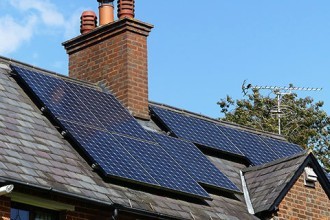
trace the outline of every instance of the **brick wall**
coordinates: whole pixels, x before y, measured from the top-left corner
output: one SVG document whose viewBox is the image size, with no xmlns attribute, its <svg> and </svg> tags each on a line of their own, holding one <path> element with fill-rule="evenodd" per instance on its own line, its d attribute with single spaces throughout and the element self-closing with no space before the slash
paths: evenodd
<svg viewBox="0 0 330 220">
<path fill-rule="evenodd" d="M 10 207 L 11 205 L 10 198 L 4 196 L 0 196 L 0 219 L 3 220 L 10 220 Z"/>
<path fill-rule="evenodd" d="M 304 178 L 302 174 L 279 205 L 279 210 L 277 213 L 277 217 L 279 217 L 275 219 L 284 220 L 312 219 L 325 220 L 330 220 L 330 200 L 320 184 L 317 181 L 315 188 L 307 187 L 304 184 Z"/>
<path fill-rule="evenodd" d="M 148 78 L 147 43 L 147 37 L 152 27 L 144 23 L 134 20 L 125 19 L 100 27 L 89 33 L 78 37 L 63 44 L 69 55 L 69 76 L 78 79 L 88 81 L 94 83 L 103 82 L 121 102 L 127 108 L 132 112 L 134 116 L 145 119 L 149 119 L 148 104 Z"/>
</svg>

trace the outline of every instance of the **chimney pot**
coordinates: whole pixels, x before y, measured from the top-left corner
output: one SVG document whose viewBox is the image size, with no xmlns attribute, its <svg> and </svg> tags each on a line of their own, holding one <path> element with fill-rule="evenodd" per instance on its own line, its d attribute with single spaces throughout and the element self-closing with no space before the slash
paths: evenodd
<svg viewBox="0 0 330 220">
<path fill-rule="evenodd" d="M 101 26 L 112 22 L 114 21 L 114 10 L 113 1 L 115 0 L 97 0 L 99 3 L 99 23 Z"/>
<path fill-rule="evenodd" d="M 135 16 L 135 0 L 118 0 L 118 17 L 119 19 L 128 18 L 133 19 Z"/>
<path fill-rule="evenodd" d="M 97 18 L 96 14 L 92 11 L 84 11 L 81 16 L 81 21 L 80 32 L 81 34 L 85 34 L 96 28 L 97 24 Z"/>
</svg>

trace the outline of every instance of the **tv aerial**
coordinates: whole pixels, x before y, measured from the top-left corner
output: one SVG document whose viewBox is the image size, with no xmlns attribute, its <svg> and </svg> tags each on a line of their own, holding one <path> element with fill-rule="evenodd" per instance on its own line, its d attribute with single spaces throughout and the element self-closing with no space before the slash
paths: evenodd
<svg viewBox="0 0 330 220">
<path fill-rule="evenodd" d="M 276 95 L 277 99 L 277 106 L 275 109 L 271 110 L 271 113 L 275 114 L 277 116 L 278 120 L 278 134 L 281 135 L 281 119 L 287 110 L 287 107 L 282 105 L 282 99 L 283 95 L 287 95 L 292 93 L 294 91 L 320 91 L 323 89 L 321 88 L 301 87 L 296 87 L 292 85 L 282 87 L 278 86 L 255 86 L 251 84 L 246 85 L 246 81 L 245 79 L 242 85 L 242 91 L 244 95 L 245 96 L 248 92 L 249 89 L 264 90 L 269 90 L 274 94 Z"/>
</svg>

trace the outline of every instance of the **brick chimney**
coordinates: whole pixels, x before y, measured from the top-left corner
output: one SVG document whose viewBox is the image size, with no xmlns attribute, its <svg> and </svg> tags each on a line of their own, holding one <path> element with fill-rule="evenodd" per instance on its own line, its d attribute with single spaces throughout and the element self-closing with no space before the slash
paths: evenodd
<svg viewBox="0 0 330 220">
<path fill-rule="evenodd" d="M 69 57 L 69 76 L 75 78 L 93 83 L 102 83 L 107 86 L 110 90 L 125 107 L 130 111 L 134 117 L 149 120 L 148 99 L 148 71 L 147 48 L 147 38 L 153 26 L 143 22 L 134 19 L 134 0 L 118 0 L 118 15 L 120 19 L 98 27 L 88 32 L 63 43 Z M 101 7 L 103 2 L 111 3 L 114 1 L 98 0 Z M 100 16 L 100 20 L 102 20 L 102 13 Z"/>
</svg>

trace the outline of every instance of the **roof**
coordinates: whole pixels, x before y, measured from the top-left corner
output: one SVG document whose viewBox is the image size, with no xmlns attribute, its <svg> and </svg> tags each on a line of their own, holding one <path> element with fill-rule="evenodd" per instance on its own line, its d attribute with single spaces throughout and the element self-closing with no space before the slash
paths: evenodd
<svg viewBox="0 0 330 220">
<path fill-rule="evenodd" d="M 110 205 L 114 204 L 129 208 L 133 208 L 152 213 L 160 213 L 164 216 L 181 219 L 207 219 L 211 218 L 216 219 L 256 219 L 247 212 L 244 199 L 241 193 L 234 194 L 235 198 L 230 198 L 216 194 L 212 194 L 213 200 L 201 204 L 158 195 L 152 192 L 146 192 L 104 181 L 77 152 L 71 144 L 63 138 L 56 128 L 42 113 L 12 77 L 12 71 L 7 67 L 11 62 L 31 69 L 31 66 L 1 57 L 0 80 L 0 128 L 0 153 L 0 179 L 13 183 L 31 186 L 82 199 L 88 201 L 92 200 L 98 203 Z M 239 183 L 239 170 L 246 166 L 241 164 L 213 158 L 213 162 L 222 168 L 224 172 L 230 173 L 234 172 L 230 177 L 234 182 Z"/>
<path fill-rule="evenodd" d="M 250 212 L 259 213 L 266 211 L 272 211 L 276 208 L 283 197 L 291 187 L 296 180 L 302 173 L 304 168 L 308 165 L 314 169 L 318 176 L 320 182 L 328 195 L 330 195 L 329 183 L 322 169 L 312 154 L 307 152 L 301 152 L 301 153 L 265 164 L 258 166 L 246 168 L 242 170 L 242 177 L 246 184 L 245 194 L 248 195 L 248 203 L 251 203 Z"/>
<path fill-rule="evenodd" d="M 13 64 L 29 69 L 37 70 L 52 75 L 89 87 L 101 90 L 98 86 L 74 80 L 6 58 L 0 57 L 0 128 L 0 179 L 21 185 L 27 185 L 72 197 L 107 205 L 118 205 L 124 207 L 154 214 L 161 214 L 164 218 L 185 219 L 259 219 L 255 216 L 250 214 L 244 198 L 240 173 L 242 169 L 255 211 L 261 211 L 269 208 L 278 197 L 284 186 L 292 177 L 296 170 L 307 156 L 303 153 L 251 168 L 245 168 L 252 162 L 248 160 L 242 160 L 242 155 L 232 154 L 228 152 L 219 151 L 197 144 L 202 153 L 206 155 L 209 161 L 229 179 L 238 189 L 237 191 L 225 191 L 206 188 L 212 200 L 194 201 L 174 195 L 165 196 L 147 188 L 142 188 L 135 185 L 115 183 L 105 178 L 93 169 L 88 161 L 78 152 L 74 143 L 64 138 L 59 131 L 59 126 L 40 110 L 33 97 L 28 95 L 28 91 L 15 80 L 14 73 L 8 65 Z M 270 147 L 265 143 L 270 139 L 284 143 L 283 138 L 276 135 L 255 130 L 233 124 L 222 122 L 189 112 L 151 102 L 151 106 L 163 108 L 175 113 L 179 112 L 185 116 L 206 121 L 217 126 L 224 126 L 239 132 L 255 135 L 252 139 L 263 138 L 263 145 Z M 149 131 L 165 134 L 169 128 L 165 128 L 163 122 L 157 116 L 150 121 L 140 121 L 141 125 Z M 280 184 L 276 184 L 273 177 L 286 179 Z M 254 179 L 262 179 L 264 184 L 260 186 Z M 231 145 L 236 146 L 234 142 L 228 141 Z M 171 131 L 171 136 L 177 136 Z M 275 149 L 269 149 L 272 153 Z M 275 186 L 276 191 L 272 191 Z M 266 198 L 265 202 L 261 202 Z"/>
</svg>

